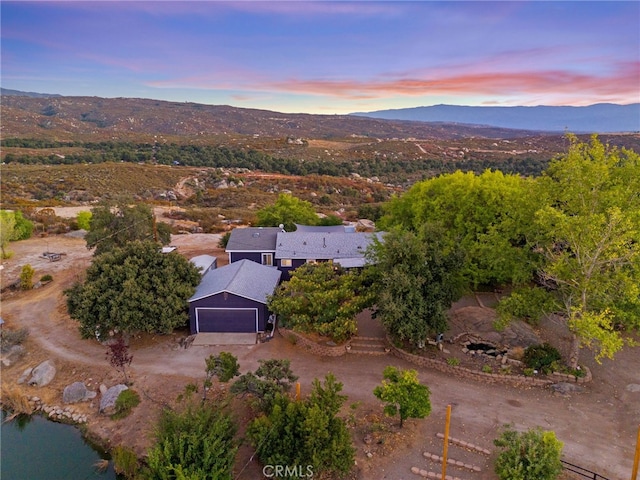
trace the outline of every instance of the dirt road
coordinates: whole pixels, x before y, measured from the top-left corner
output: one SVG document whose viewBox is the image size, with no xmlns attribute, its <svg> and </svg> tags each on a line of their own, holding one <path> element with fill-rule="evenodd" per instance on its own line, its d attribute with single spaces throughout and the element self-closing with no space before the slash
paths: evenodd
<svg viewBox="0 0 640 480">
<path fill-rule="evenodd" d="M 397 443 L 385 453 L 368 458 L 364 453 L 369 447 L 355 434 L 360 478 L 375 480 L 420 478 L 409 472 L 412 466 L 439 471 L 439 466 L 421 456 L 424 451 L 439 453 L 442 447 L 435 434 L 443 431 L 446 406 L 452 404 L 451 436 L 494 450 L 492 442 L 500 428 L 509 423 L 519 430 L 538 426 L 555 432 L 564 445 L 564 458 L 614 480 L 630 478 L 637 429 L 640 418 L 640 394 L 633 385 L 640 385 L 640 347 L 629 347 L 612 360 L 598 366 L 586 350 L 582 352 L 582 360 L 592 369 L 594 380 L 583 393 L 560 397 L 547 389 L 536 388 L 528 389 L 466 381 L 426 369 L 419 369 L 420 380 L 430 388 L 433 409 L 430 418 L 420 421 L 409 421 L 404 434 L 394 437 Z M 384 367 L 391 364 L 405 369 L 416 367 L 392 356 L 378 357 L 351 355 L 333 359 L 312 356 L 278 335 L 271 342 L 253 346 L 202 347 L 179 348 L 178 341 L 186 332 L 178 332 L 172 335 L 134 338 L 132 342 L 134 387 L 146 394 L 142 407 L 122 423 L 95 414 L 95 406 L 86 406 L 92 415 L 88 428 L 114 445 L 124 443 L 143 453 L 149 443 L 157 402 L 174 400 L 188 382 L 201 382 L 204 371 L 204 358 L 220 351 L 230 351 L 237 356 L 243 372 L 256 369 L 260 358 L 288 358 L 305 391 L 309 391 L 312 381 L 332 371 L 343 384 L 348 406 L 360 402 L 357 412 L 381 412 L 381 406 L 371 393 L 381 379 Z M 29 327 L 29 354 L 21 364 L 3 370 L 2 382 L 11 385 L 24 369 L 45 358 L 52 358 L 60 368 L 52 387 L 54 397 L 71 381 L 86 381 L 95 388 L 101 383 L 113 384 L 118 378 L 105 359 L 105 348 L 93 340 L 80 340 L 76 324 L 66 314 L 63 291 L 79 278 L 91 259 L 82 239 L 51 237 L 20 242 L 11 245 L 15 257 L 4 263 L 3 277 L 12 278 L 24 263 L 33 262 L 44 249 L 68 253 L 60 262 L 43 262 L 36 265 L 37 276 L 49 273 L 54 276 L 54 282 L 40 289 L 2 297 L 2 315 L 9 328 Z M 452 446 L 449 457 L 481 466 L 482 473 L 453 472 L 465 480 L 495 480 L 491 465 L 496 454 L 488 457 Z M 217 236 L 193 236 L 176 237 L 172 242 L 187 257 L 209 251 L 226 263 L 226 256 L 217 246 Z M 256 479 L 259 467 L 254 461 L 238 479 Z M 240 465 L 249 458 L 239 458 Z M 34 395 L 41 392 L 32 387 Z"/>
</svg>

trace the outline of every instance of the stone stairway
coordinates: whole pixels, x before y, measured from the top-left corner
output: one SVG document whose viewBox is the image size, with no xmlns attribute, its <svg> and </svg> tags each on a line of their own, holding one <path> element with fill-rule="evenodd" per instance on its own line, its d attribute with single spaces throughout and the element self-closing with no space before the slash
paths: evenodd
<svg viewBox="0 0 640 480">
<path fill-rule="evenodd" d="M 356 336 L 351 339 L 350 344 L 350 348 L 347 349 L 348 353 L 354 354 L 377 355 L 385 355 L 389 352 L 386 340 L 384 338 L 374 337 L 368 337 Z"/>
</svg>

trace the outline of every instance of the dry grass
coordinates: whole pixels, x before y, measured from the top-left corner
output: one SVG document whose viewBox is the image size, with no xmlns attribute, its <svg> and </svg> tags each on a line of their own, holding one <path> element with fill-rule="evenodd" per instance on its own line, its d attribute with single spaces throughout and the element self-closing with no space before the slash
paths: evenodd
<svg viewBox="0 0 640 480">
<path fill-rule="evenodd" d="M 8 420 L 19 414 L 25 414 L 30 415 L 34 411 L 22 389 L 15 387 L 9 386 L 3 383 L 1 390 L 3 407 L 13 412 L 13 415 L 6 420 Z"/>
<path fill-rule="evenodd" d="M 109 460 L 103 459 L 96 461 L 93 466 L 97 471 L 102 472 L 106 471 L 109 465 Z"/>
</svg>

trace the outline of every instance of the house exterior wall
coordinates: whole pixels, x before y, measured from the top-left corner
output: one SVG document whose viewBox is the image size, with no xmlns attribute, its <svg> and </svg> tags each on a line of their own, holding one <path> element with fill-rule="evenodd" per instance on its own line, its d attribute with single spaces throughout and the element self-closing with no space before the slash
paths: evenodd
<svg viewBox="0 0 640 480">
<path fill-rule="evenodd" d="M 258 315 L 258 332 L 264 332 L 269 314 L 266 305 L 259 302 L 238 296 L 230 293 L 223 292 L 218 294 L 207 297 L 189 303 L 190 330 L 192 334 L 196 333 L 196 308 L 235 309 L 257 309 Z"/>
<path fill-rule="evenodd" d="M 275 261 L 278 269 L 282 272 L 281 281 L 286 281 L 290 280 L 291 276 L 291 272 L 305 263 L 307 261 L 303 259 L 292 259 L 290 267 L 282 267 L 282 259 L 276 259 Z"/>
<path fill-rule="evenodd" d="M 253 261 L 257 263 L 262 264 L 262 252 L 230 252 L 230 257 L 229 262 L 231 263 L 246 259 Z"/>
</svg>

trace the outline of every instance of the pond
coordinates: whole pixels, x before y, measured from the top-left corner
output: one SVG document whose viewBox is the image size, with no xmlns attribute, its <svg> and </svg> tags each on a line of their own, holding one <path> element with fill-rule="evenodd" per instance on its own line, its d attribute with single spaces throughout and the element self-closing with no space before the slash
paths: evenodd
<svg viewBox="0 0 640 480">
<path fill-rule="evenodd" d="M 118 479 L 110 461 L 107 470 L 101 471 L 94 465 L 100 460 L 109 458 L 106 454 L 88 443 L 83 437 L 79 429 L 73 426 L 50 421 L 39 415 L 26 416 L 22 415 L 6 423 L 7 414 L 3 409 L 2 418 L 0 451 L 1 465 L 0 477 L 4 480 L 80 480 L 88 479 L 113 480 Z"/>
</svg>

